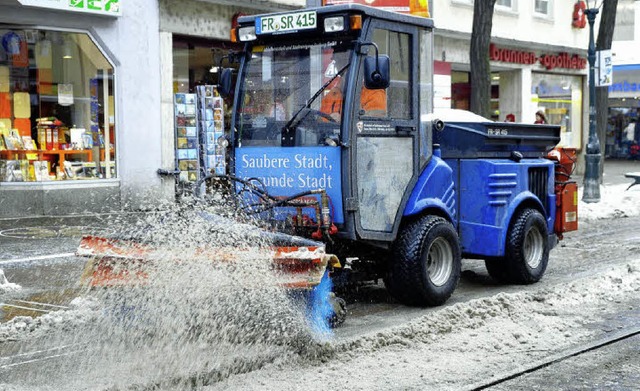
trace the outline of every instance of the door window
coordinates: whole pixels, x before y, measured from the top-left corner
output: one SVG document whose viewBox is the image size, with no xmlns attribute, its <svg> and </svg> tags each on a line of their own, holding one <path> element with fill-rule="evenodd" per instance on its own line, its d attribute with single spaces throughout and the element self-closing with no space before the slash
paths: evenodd
<svg viewBox="0 0 640 391">
<path fill-rule="evenodd" d="M 363 87 L 361 92 L 360 105 L 361 114 L 365 116 L 378 117 L 388 117 L 400 119 L 411 119 L 411 97 L 410 78 L 411 62 L 409 34 L 382 29 L 375 29 L 372 40 L 378 47 L 380 55 L 386 55 L 390 56 L 391 82 L 389 88 L 385 90 L 370 90 Z M 375 50 L 371 48 L 368 55 L 375 56 Z"/>
</svg>

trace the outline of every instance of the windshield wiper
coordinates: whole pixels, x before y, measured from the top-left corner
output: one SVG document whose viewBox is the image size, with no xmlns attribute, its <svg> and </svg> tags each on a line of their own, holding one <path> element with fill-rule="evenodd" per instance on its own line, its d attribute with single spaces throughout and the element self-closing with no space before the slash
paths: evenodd
<svg viewBox="0 0 640 391">
<path fill-rule="evenodd" d="M 309 109 L 311 105 L 322 93 L 336 78 L 340 76 L 347 70 L 351 63 L 348 63 L 338 71 L 335 75 L 319 88 L 317 92 L 309 99 L 307 101 L 291 118 L 284 126 L 283 129 L 285 132 L 289 132 L 295 129 L 298 126 L 291 127 L 300 113 L 305 109 Z M 301 118 L 298 123 L 302 121 L 306 116 L 310 112 L 307 112 L 306 115 Z"/>
</svg>

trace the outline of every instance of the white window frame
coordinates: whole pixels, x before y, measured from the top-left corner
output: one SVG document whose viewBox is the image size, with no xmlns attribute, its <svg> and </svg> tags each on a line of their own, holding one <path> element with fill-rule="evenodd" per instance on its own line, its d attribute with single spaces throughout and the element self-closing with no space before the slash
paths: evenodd
<svg viewBox="0 0 640 391">
<path fill-rule="evenodd" d="M 517 5 L 518 0 L 502 0 L 509 3 L 504 5 L 499 4 L 500 0 L 497 0 L 495 6 L 495 10 L 501 12 L 513 13 L 517 13 L 518 9 L 518 3 Z"/>
<path fill-rule="evenodd" d="M 474 0 L 450 0 L 453 5 L 462 5 L 469 6 L 473 7 Z"/>
<path fill-rule="evenodd" d="M 551 19 L 553 16 L 553 0 L 533 0 L 533 14 L 536 16 Z M 546 13 L 540 12 L 536 10 L 536 3 L 538 2 L 546 2 L 547 6 L 547 11 Z"/>
<path fill-rule="evenodd" d="M 517 13 L 518 9 L 517 4 L 518 0 L 504 0 L 509 2 L 510 5 L 500 5 L 497 0 L 495 6 L 495 10 L 500 12 L 513 13 Z M 463 5 L 473 7 L 474 0 L 449 0 L 454 5 Z"/>
</svg>

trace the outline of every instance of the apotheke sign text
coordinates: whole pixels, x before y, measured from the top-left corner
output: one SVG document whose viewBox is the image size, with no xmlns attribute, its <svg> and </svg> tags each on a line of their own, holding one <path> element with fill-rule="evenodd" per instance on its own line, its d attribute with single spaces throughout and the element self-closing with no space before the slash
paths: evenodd
<svg viewBox="0 0 640 391">
<path fill-rule="evenodd" d="M 579 56 L 575 54 L 570 56 L 568 53 L 550 54 L 545 54 L 538 57 L 535 52 L 500 48 L 492 43 L 490 46 L 490 61 L 496 61 L 532 65 L 538 62 L 548 70 L 556 68 L 571 69 L 585 69 L 587 65 L 587 59 Z"/>
</svg>

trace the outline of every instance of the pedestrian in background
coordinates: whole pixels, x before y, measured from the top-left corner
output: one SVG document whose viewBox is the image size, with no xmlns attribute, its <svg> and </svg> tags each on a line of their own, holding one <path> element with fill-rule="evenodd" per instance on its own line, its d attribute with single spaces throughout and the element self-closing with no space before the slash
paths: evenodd
<svg viewBox="0 0 640 391">
<path fill-rule="evenodd" d="M 640 146 L 635 140 L 633 141 L 632 141 L 630 146 L 629 149 L 629 159 L 632 160 L 640 160 Z"/>
<path fill-rule="evenodd" d="M 623 137 L 621 142 L 623 146 L 623 154 L 629 157 L 630 153 L 630 147 L 635 140 L 635 135 L 636 121 L 633 117 L 623 131 Z"/>
<path fill-rule="evenodd" d="M 535 115 L 536 117 L 535 124 L 546 124 L 548 123 L 543 111 L 541 110 L 539 110 Z"/>
</svg>

